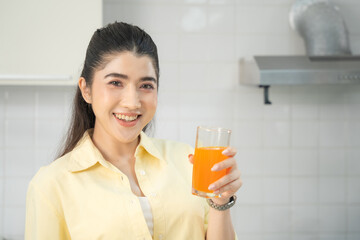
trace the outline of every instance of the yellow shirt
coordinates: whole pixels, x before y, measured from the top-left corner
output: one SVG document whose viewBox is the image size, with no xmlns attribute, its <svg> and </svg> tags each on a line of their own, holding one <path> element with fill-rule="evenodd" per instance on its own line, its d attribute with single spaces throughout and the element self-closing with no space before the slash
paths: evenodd
<svg viewBox="0 0 360 240">
<path fill-rule="evenodd" d="M 53 162 L 48 166 L 41 168 L 30 183 L 27 195 L 25 240 L 44 240 L 69 239 L 80 240 L 105 239 L 148 240 L 152 239 L 137 196 L 132 193 L 127 176 L 105 159 L 94 145 L 88 131 L 84 135 L 74 150 Z M 204 240 L 207 224 L 208 206 L 205 199 L 191 195 L 191 165 L 188 161 L 188 154 L 193 153 L 193 149 L 185 144 L 169 141 L 150 138 L 141 132 L 141 139 L 135 153 L 136 160 L 135 165 L 136 175 L 141 189 L 150 202 L 153 216 L 154 230 L 154 239 L 183 240 Z"/>
</svg>

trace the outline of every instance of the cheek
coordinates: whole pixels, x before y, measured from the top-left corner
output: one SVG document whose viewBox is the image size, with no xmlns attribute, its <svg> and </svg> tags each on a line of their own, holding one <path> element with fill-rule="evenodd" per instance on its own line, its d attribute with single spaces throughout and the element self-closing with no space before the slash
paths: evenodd
<svg viewBox="0 0 360 240">
<path fill-rule="evenodd" d="M 107 108 L 111 108 L 113 104 L 112 103 L 112 99 L 115 98 L 110 95 L 112 94 L 108 92 L 104 89 L 100 89 L 100 87 L 95 93 L 94 91 L 92 96 L 93 102 L 93 109 L 95 114 L 98 113 L 105 112 L 109 109 Z"/>
<path fill-rule="evenodd" d="M 152 94 L 154 95 L 149 95 L 145 97 L 143 103 L 145 104 L 147 109 L 155 112 L 155 111 L 157 107 L 157 94 Z"/>
<path fill-rule="evenodd" d="M 156 95 L 153 100 L 153 107 L 155 111 L 157 107 L 157 100 L 158 102 L 157 96 L 158 95 Z"/>
<path fill-rule="evenodd" d="M 157 101 L 157 95 L 154 99 L 153 105 L 156 110 L 157 107 L 157 103 L 158 99 Z"/>
</svg>

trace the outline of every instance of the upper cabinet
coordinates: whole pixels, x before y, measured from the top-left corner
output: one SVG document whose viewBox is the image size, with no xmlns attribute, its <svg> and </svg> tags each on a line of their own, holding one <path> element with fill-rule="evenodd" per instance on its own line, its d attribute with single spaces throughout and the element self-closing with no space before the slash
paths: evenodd
<svg viewBox="0 0 360 240">
<path fill-rule="evenodd" d="M 28 85 L 60 85 L 75 84 L 80 74 L 85 57 L 86 48 L 94 31 L 102 25 L 102 0 L 96 0 L 16 0 L 6 1 L 0 0 L 0 84 L 11 85 L 23 84 Z"/>
</svg>

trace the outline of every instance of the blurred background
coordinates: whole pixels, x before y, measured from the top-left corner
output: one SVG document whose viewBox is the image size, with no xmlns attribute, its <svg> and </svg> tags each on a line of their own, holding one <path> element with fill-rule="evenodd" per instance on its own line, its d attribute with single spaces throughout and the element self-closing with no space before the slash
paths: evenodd
<svg viewBox="0 0 360 240">
<path fill-rule="evenodd" d="M 53 162 L 70 117 L 72 98 L 90 37 L 97 28 L 114 21 L 123 21 L 140 26 L 152 36 L 158 47 L 160 59 L 160 76 L 159 103 L 153 136 L 180 141 L 194 145 L 196 125 L 215 125 L 233 129 L 232 143 L 238 150 L 237 158 L 244 183 L 238 194 L 238 202 L 232 210 L 232 217 L 239 239 L 248 240 L 360 240 L 360 84 L 328 85 L 270 86 L 271 105 L 264 105 L 263 89 L 240 84 L 240 60 L 250 58 L 254 55 L 306 55 L 303 39 L 289 26 L 289 12 L 294 0 L 77 0 L 33 0 L 29 1 L 13 0 L 0 0 L 0 239 L 23 239 L 25 210 L 25 199 L 28 182 L 40 167 Z M 360 55 L 360 0 L 332 0 L 337 4 L 348 27 L 352 53 Z"/>
</svg>

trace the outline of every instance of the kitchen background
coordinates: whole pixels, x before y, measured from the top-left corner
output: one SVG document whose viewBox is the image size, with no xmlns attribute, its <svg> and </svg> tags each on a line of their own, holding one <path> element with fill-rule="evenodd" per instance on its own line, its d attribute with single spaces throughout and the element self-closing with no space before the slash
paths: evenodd
<svg viewBox="0 0 360 240">
<path fill-rule="evenodd" d="M 154 39 L 158 46 L 160 57 L 160 82 L 159 105 L 156 118 L 155 136 L 194 144 L 196 125 L 216 125 L 231 128 L 233 132 L 232 143 L 238 150 L 237 158 L 244 184 L 238 194 L 238 202 L 231 212 L 239 239 L 248 240 L 321 240 L 360 240 L 360 85 L 274 86 L 270 87 L 270 98 L 272 105 L 263 105 L 263 90 L 256 87 L 239 85 L 239 60 L 256 55 L 285 55 L 306 54 L 302 39 L 289 26 L 289 12 L 293 0 L 131 0 L 125 1 L 105 0 L 102 7 L 95 8 L 102 16 L 104 25 L 115 20 L 133 23 L 145 29 Z M 24 230 L 25 202 L 27 184 L 39 167 L 53 161 L 68 122 L 74 86 L 5 86 L 0 87 L 0 238 L 13 239 L 22 239 Z M 360 54 L 360 0 L 333 0 L 339 6 L 348 28 L 353 54 Z M 86 8 L 85 4 L 79 11 L 79 17 Z M 81 49 L 82 58 L 88 40 Z M 66 63 L 68 57 L 63 57 L 62 62 Z M 89 32 L 87 40 L 95 29 Z M 1 5 L 9 3 L 2 0 Z"/>
</svg>

